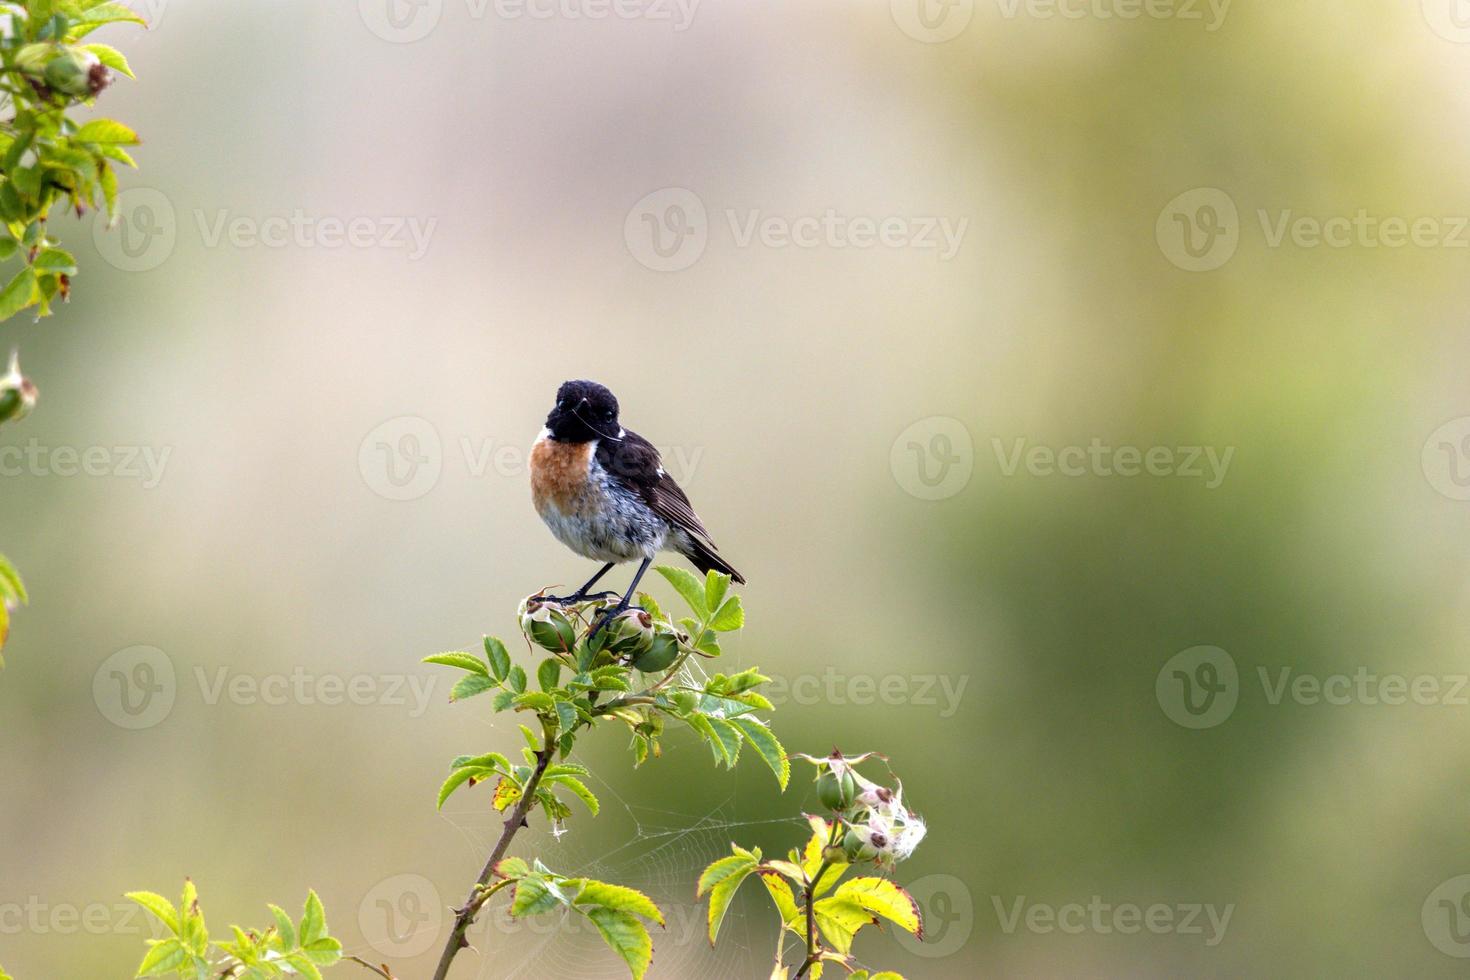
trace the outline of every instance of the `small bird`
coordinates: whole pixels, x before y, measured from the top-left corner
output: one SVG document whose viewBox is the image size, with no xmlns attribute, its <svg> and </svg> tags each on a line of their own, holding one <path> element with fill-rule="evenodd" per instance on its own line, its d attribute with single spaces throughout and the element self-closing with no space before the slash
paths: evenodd
<svg viewBox="0 0 1470 980">
<path fill-rule="evenodd" d="M 569 596 L 544 598 L 565 603 L 610 597 L 616 592 L 588 592 L 615 564 L 642 560 L 625 595 L 599 619 L 599 626 L 628 608 L 639 583 L 657 552 L 668 549 L 684 556 L 701 571 L 717 570 L 744 585 L 744 577 L 722 558 L 682 489 L 665 471 L 657 449 L 649 441 L 619 425 L 619 402 L 607 387 L 589 380 L 572 380 L 560 385 L 554 406 L 529 455 L 532 495 L 536 510 L 558 540 L 580 556 L 606 563 L 588 582 Z"/>
</svg>

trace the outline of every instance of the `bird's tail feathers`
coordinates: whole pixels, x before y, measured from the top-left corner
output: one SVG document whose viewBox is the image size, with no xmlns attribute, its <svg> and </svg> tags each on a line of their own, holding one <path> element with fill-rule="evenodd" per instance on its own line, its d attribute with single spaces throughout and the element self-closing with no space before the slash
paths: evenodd
<svg viewBox="0 0 1470 980">
<path fill-rule="evenodd" d="M 713 547 L 690 535 L 690 549 L 683 554 L 703 573 L 713 570 L 728 575 L 738 584 L 745 584 L 746 581 L 739 571 L 722 558 Z"/>
</svg>

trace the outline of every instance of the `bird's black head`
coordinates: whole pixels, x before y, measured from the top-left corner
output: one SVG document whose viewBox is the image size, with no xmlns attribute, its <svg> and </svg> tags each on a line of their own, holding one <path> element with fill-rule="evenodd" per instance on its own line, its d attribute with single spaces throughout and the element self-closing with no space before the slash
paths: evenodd
<svg viewBox="0 0 1470 980">
<path fill-rule="evenodd" d="M 560 442 L 583 443 L 602 438 L 617 439 L 620 431 L 618 401 L 608 388 L 595 382 L 584 380 L 565 381 L 558 390 L 556 404 L 546 419 L 546 426 L 553 438 Z"/>
</svg>

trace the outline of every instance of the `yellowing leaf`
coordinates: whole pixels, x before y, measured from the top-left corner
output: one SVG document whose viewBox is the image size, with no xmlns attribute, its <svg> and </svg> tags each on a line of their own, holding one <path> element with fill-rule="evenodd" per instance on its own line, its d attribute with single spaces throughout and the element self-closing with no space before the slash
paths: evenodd
<svg viewBox="0 0 1470 980">
<path fill-rule="evenodd" d="M 851 901 L 869 912 L 883 916 L 917 937 L 922 938 L 922 917 L 918 904 L 906 891 L 891 880 L 875 877 L 857 877 L 842 883 L 833 894 L 834 899 Z"/>
<path fill-rule="evenodd" d="M 804 917 L 796 902 L 792 889 L 785 879 L 772 872 L 761 872 L 760 877 L 777 908 L 783 923 L 787 928 L 796 929 L 798 921 Z"/>
</svg>

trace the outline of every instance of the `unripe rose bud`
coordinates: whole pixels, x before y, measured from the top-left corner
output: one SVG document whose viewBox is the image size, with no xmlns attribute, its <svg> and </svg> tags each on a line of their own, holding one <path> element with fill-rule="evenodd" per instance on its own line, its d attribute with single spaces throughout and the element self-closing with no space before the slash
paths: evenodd
<svg viewBox="0 0 1470 980">
<path fill-rule="evenodd" d="M 678 636 L 668 625 L 655 623 L 655 631 L 648 650 L 634 658 L 633 665 L 637 670 L 647 673 L 655 673 L 667 669 L 677 657 L 679 650 Z"/>
<path fill-rule="evenodd" d="M 18 352 L 13 352 L 7 373 L 0 377 L 0 423 L 22 420 L 34 407 L 38 398 L 38 389 L 30 380 L 21 375 L 19 365 Z"/>
<path fill-rule="evenodd" d="M 524 601 L 520 613 L 520 624 L 523 632 L 533 643 L 551 652 L 570 652 L 576 643 L 576 629 L 561 605 L 532 598 Z"/>
<path fill-rule="evenodd" d="M 43 76 L 46 83 L 55 91 L 74 96 L 95 96 L 111 82 L 111 76 L 105 66 L 101 65 L 96 55 L 82 48 L 67 48 L 47 64 Z"/>
<path fill-rule="evenodd" d="M 818 796 L 823 805 L 830 810 L 840 812 L 848 810 L 853 804 L 856 795 L 856 785 L 852 772 L 844 767 L 842 771 L 830 770 L 823 772 L 819 777 L 817 783 Z"/>
<path fill-rule="evenodd" d="M 654 640 L 654 629 L 653 620 L 650 614 L 640 609 L 627 609 L 615 617 L 602 629 L 606 636 L 605 648 L 616 655 L 637 658 L 650 651 Z"/>
</svg>

